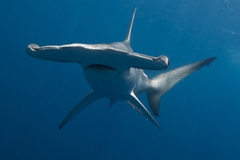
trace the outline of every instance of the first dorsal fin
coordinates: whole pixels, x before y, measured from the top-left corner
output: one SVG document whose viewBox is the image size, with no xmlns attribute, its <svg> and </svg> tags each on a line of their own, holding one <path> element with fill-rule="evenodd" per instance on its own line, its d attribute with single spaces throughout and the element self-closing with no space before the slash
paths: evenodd
<svg viewBox="0 0 240 160">
<path fill-rule="evenodd" d="M 136 11 L 136 7 L 132 16 L 132 18 L 128 32 L 128 33 L 124 42 L 128 42 L 126 43 L 130 44 L 131 33 L 134 19 Z"/>
</svg>

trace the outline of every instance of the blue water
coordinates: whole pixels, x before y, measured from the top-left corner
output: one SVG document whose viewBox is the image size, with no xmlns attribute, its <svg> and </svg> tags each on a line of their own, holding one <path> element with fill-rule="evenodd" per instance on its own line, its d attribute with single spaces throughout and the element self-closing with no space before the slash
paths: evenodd
<svg viewBox="0 0 240 160">
<path fill-rule="evenodd" d="M 239 94 L 240 86 L 239 82 L 240 74 L 240 0 L 180 0 L 176 1 L 170 0 L 123 0 L 119 1 L 107 0 L 103 1 L 91 0 L 56 0 L 26 1 L 13 0 L 0 2 L 0 118 L 1 122 L 0 139 L 0 160 L 27 159 L 31 160 L 56 159 L 138 159 L 161 159 L 165 160 L 178 159 L 192 159 L 196 160 L 211 159 L 236 160 L 240 159 L 240 103 Z M 28 44 L 35 43 L 40 45 L 78 43 L 107 43 L 115 41 L 121 41 L 125 38 L 133 11 L 136 6 L 137 11 L 133 28 L 131 43 L 133 50 L 140 53 L 156 56 L 163 54 L 169 57 L 171 61 L 169 70 L 200 60 L 214 56 L 219 57 L 209 67 L 205 67 L 181 81 L 162 97 L 160 107 L 160 117 L 156 119 L 162 128 L 162 131 L 134 110 L 125 102 L 117 102 L 112 108 L 108 109 L 108 100 L 102 99 L 92 104 L 79 114 L 59 131 L 58 126 L 66 115 L 91 89 L 85 79 L 80 65 L 59 63 L 34 59 L 26 55 L 25 51 Z M 142 94 L 139 99 L 148 107 L 146 95 Z M 163 71 L 147 71 L 150 78 Z"/>
</svg>

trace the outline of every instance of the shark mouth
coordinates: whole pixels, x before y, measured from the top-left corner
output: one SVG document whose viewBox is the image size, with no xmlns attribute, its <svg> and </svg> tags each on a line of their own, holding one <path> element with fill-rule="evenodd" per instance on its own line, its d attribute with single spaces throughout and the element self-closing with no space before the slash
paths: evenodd
<svg viewBox="0 0 240 160">
<path fill-rule="evenodd" d="M 86 68 L 89 69 L 94 69 L 99 70 L 97 69 L 102 70 L 107 70 L 105 69 L 110 70 L 117 70 L 113 68 L 105 65 L 97 64 L 93 64 L 95 65 L 91 65 Z"/>
<path fill-rule="evenodd" d="M 109 70 L 118 72 L 119 73 L 115 68 L 104 65 L 98 64 L 93 64 L 95 65 L 91 65 L 87 66 L 85 70 L 89 69 L 101 72 L 101 71 L 105 71 Z"/>
</svg>

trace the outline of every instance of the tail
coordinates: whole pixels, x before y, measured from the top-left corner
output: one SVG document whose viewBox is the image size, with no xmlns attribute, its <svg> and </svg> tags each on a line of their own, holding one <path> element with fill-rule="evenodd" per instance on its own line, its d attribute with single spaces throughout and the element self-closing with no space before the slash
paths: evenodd
<svg viewBox="0 0 240 160">
<path fill-rule="evenodd" d="M 151 85 L 152 87 L 147 93 L 149 105 L 154 115 L 158 117 L 159 115 L 159 105 L 161 96 L 169 90 L 177 83 L 184 78 L 192 73 L 206 65 L 208 66 L 210 63 L 216 59 L 216 57 L 213 57 L 187 65 L 173 70 L 159 75 L 151 79 Z"/>
<path fill-rule="evenodd" d="M 128 32 L 128 33 L 125 40 L 123 41 L 125 42 L 129 44 L 130 44 L 131 33 L 133 24 L 136 11 L 136 7 L 132 16 L 132 18 Z"/>
</svg>

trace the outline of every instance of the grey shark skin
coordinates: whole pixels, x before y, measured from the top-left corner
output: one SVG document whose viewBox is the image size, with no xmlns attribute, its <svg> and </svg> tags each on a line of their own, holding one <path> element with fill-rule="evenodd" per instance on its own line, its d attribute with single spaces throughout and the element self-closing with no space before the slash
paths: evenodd
<svg viewBox="0 0 240 160">
<path fill-rule="evenodd" d="M 91 45 L 78 43 L 58 46 L 54 45 L 44 46 L 40 47 L 35 44 L 29 44 L 26 51 L 29 56 L 40 59 L 61 62 L 69 62 L 78 63 L 82 66 L 86 80 L 91 85 L 92 89 L 70 112 L 65 118 L 60 125 L 59 130 L 70 120 L 88 105 L 97 100 L 104 97 L 110 100 L 109 107 L 113 105 L 117 101 L 127 101 L 130 105 L 158 127 L 160 130 L 161 128 L 153 117 L 137 97 L 141 92 L 146 92 L 147 94 L 149 105 L 154 115 L 158 117 L 159 109 L 159 102 L 162 95 L 170 89 L 178 82 L 182 79 L 205 65 L 209 65 L 216 57 L 209 58 L 192 64 L 187 65 L 159 75 L 150 80 L 143 70 L 159 70 L 166 69 L 170 63 L 169 59 L 165 56 L 154 57 L 134 52 L 133 51 L 130 46 L 130 38 L 136 10 L 135 8 L 132 18 L 127 36 L 123 42 L 116 42 L 108 44 L 97 44 Z"/>
</svg>

